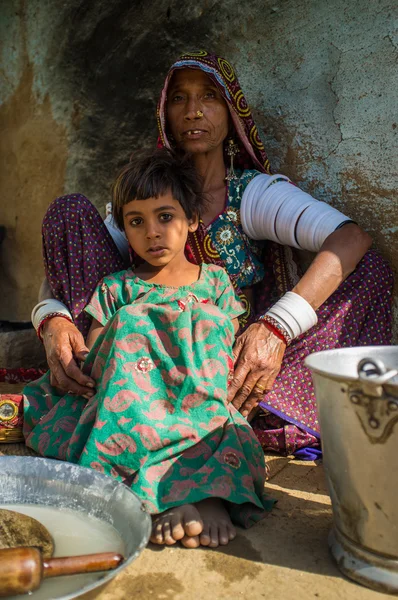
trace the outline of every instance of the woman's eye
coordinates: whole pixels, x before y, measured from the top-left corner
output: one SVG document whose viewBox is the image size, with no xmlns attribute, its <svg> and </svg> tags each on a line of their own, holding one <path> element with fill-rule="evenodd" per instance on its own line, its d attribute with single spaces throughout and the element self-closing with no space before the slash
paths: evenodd
<svg viewBox="0 0 398 600">
<path fill-rule="evenodd" d="M 216 98 L 216 93 L 213 91 L 208 91 L 207 93 L 206 91 L 205 98 L 208 99 L 208 98 L 212 99 Z"/>
<path fill-rule="evenodd" d="M 172 102 L 179 102 L 183 101 L 184 97 L 180 94 L 176 94 L 171 97 Z"/>
<path fill-rule="evenodd" d="M 172 219 L 172 215 L 167 213 L 164 213 L 160 215 L 160 220 L 163 222 L 167 222 L 171 220 Z"/>
</svg>

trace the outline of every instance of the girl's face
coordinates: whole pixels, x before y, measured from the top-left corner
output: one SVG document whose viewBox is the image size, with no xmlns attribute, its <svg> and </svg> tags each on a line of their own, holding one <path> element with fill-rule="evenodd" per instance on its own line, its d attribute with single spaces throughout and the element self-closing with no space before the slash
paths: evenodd
<svg viewBox="0 0 398 600">
<path fill-rule="evenodd" d="M 170 81 L 167 93 L 167 118 L 169 129 L 176 142 L 177 146 L 192 154 L 206 153 L 220 147 L 228 134 L 229 118 L 229 113 L 227 105 L 217 87 L 203 71 L 194 69 L 182 69 L 175 72 Z"/>
<path fill-rule="evenodd" d="M 184 258 L 184 251 L 188 233 L 196 230 L 198 226 L 198 218 L 189 220 L 179 202 L 169 192 L 157 198 L 150 198 L 143 200 L 134 200 L 123 206 L 123 217 L 125 233 L 131 246 L 140 257 L 152 266 L 160 268 L 167 265 L 172 261 L 178 261 Z"/>
</svg>

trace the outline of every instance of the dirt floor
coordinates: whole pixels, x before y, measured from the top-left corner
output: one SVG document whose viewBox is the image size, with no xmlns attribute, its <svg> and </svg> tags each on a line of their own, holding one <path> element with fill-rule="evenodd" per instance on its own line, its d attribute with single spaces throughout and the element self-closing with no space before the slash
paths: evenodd
<svg viewBox="0 0 398 600">
<path fill-rule="evenodd" d="M 271 478 L 267 485 L 271 494 L 278 499 L 278 504 L 269 517 L 249 530 L 239 530 L 237 537 L 227 548 L 188 550 L 181 547 L 161 548 L 150 544 L 140 557 L 111 582 L 96 592 L 82 596 L 82 600 L 129 600 L 134 599 L 147 600 L 228 600 L 285 599 L 304 600 L 313 599 L 336 600 L 386 600 L 387 596 L 362 587 L 344 578 L 333 563 L 328 551 L 327 538 L 332 522 L 330 500 L 326 490 L 324 472 L 321 464 L 309 463 L 275 456 L 267 458 L 271 469 Z M 27 449 L 21 444 L 0 445 L 0 454 L 28 454 Z"/>
<path fill-rule="evenodd" d="M 225 599 L 283 599 L 291 597 L 296 600 L 317 598 L 328 600 L 378 600 L 386 596 L 359 586 L 343 578 L 328 554 L 327 536 L 331 526 L 330 500 L 327 494 L 322 466 L 279 458 L 271 460 L 273 477 L 268 486 L 273 495 L 279 500 L 277 506 L 268 518 L 248 531 L 240 530 L 237 538 L 227 547 L 214 550 L 188 550 L 178 547 L 159 549 L 153 546 L 148 547 L 135 563 L 96 596 L 100 600 L 118 600 L 136 598 L 157 600 L 208 599 L 220 600 Z"/>
</svg>

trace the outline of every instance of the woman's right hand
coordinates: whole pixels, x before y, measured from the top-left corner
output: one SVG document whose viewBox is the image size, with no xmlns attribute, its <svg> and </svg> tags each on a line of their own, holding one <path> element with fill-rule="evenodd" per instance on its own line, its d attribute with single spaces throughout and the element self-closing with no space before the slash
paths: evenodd
<svg viewBox="0 0 398 600">
<path fill-rule="evenodd" d="M 51 373 L 50 383 L 66 393 L 71 393 L 91 397 L 94 393 L 95 382 L 81 371 L 75 359 L 84 361 L 88 353 L 88 349 L 85 344 L 84 339 L 82 335 L 73 323 L 61 317 L 53 317 L 46 322 L 42 329 L 42 337 L 47 357 L 47 360 Z"/>
</svg>

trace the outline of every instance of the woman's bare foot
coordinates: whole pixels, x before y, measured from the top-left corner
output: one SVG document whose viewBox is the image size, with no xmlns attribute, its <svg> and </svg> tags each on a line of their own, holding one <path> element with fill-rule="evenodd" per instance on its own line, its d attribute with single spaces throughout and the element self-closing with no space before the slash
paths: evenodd
<svg viewBox="0 0 398 600">
<path fill-rule="evenodd" d="M 197 508 L 191 504 L 187 504 L 181 506 L 175 507 L 157 515 L 153 515 L 152 520 L 152 532 L 150 541 L 156 544 L 170 545 L 175 544 L 177 540 L 198 538 L 203 529 L 203 522 Z"/>
<path fill-rule="evenodd" d="M 197 548 L 199 545 L 214 548 L 220 545 L 226 545 L 236 537 L 236 530 L 232 523 L 228 513 L 221 499 L 216 498 L 211 500 L 210 498 L 199 502 L 195 505 L 203 522 L 203 528 L 200 534 L 192 536 L 185 536 L 181 539 L 181 543 L 188 548 Z"/>
</svg>

